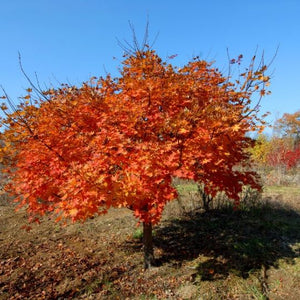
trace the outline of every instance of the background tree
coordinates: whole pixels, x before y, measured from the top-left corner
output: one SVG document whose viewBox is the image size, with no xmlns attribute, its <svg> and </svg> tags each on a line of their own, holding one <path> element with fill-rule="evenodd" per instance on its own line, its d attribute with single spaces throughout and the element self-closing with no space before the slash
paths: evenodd
<svg viewBox="0 0 300 300">
<path fill-rule="evenodd" d="M 254 69 L 255 57 L 246 71 L 236 81 L 224 75 L 210 63 L 196 58 L 181 68 L 177 68 L 164 61 L 145 44 L 142 48 L 126 53 L 118 78 L 94 78 L 78 87 L 66 85 L 42 92 L 34 88 L 27 89 L 28 93 L 21 104 L 15 107 L 9 97 L 4 96 L 13 111 L 8 112 L 6 104 L 1 105 L 6 116 L 1 122 L 6 128 L 2 135 L 1 161 L 6 165 L 4 172 L 8 180 L 6 190 L 15 196 L 15 200 L 21 206 L 26 206 L 32 222 L 50 211 L 57 221 L 66 218 L 83 221 L 93 215 L 106 213 L 110 207 L 126 207 L 131 209 L 136 217 L 143 223 L 144 237 L 145 269 L 153 265 L 152 225 L 159 222 L 165 204 L 178 196 L 172 184 L 172 177 L 192 179 L 205 186 L 205 192 L 213 197 L 221 190 L 238 205 L 243 184 L 260 190 L 257 173 L 249 170 L 249 149 L 254 141 L 245 135 L 250 131 L 262 129 L 257 107 L 251 102 L 255 93 L 261 97 L 265 95 L 269 77 L 265 76 L 266 66 L 261 63 Z M 240 63 L 241 57 L 232 63 Z"/>
<path fill-rule="evenodd" d="M 273 126 L 274 130 L 274 133 L 272 137 L 268 138 L 263 134 L 259 135 L 255 142 L 255 146 L 250 149 L 251 154 L 256 166 L 263 177 L 271 179 L 269 184 L 273 184 L 275 183 L 279 185 L 283 183 L 287 184 L 291 184 L 291 176 L 292 174 L 296 175 L 298 166 L 300 161 L 300 113 L 298 110 L 296 113 L 290 114 L 285 113 L 282 118 L 278 119 Z M 297 175 L 294 180 L 297 180 Z"/>
<path fill-rule="evenodd" d="M 255 162 L 260 168 L 264 168 L 269 165 L 268 157 L 271 150 L 271 145 L 270 141 L 265 134 L 259 134 L 255 141 L 255 146 L 249 150 L 251 151 L 252 157 Z"/>
<path fill-rule="evenodd" d="M 279 119 L 275 122 L 274 127 L 276 133 L 283 137 L 293 139 L 294 143 L 294 148 L 297 148 L 300 143 L 300 110 L 299 110 L 294 113 L 291 114 L 285 113 L 282 118 Z"/>
</svg>

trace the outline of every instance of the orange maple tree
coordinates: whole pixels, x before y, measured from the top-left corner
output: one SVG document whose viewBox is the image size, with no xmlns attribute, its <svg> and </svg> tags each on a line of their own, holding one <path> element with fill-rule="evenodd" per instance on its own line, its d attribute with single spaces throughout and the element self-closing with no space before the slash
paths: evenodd
<svg viewBox="0 0 300 300">
<path fill-rule="evenodd" d="M 96 214 L 104 214 L 111 207 L 126 207 L 132 209 L 135 215 L 144 225 L 145 269 L 153 263 L 152 225 L 158 223 L 166 203 L 177 197 L 177 192 L 172 183 L 172 177 L 191 179 L 205 185 L 205 192 L 213 196 L 221 190 L 238 203 L 242 186 L 247 185 L 260 189 L 257 174 L 249 170 L 249 147 L 253 144 L 246 132 L 261 129 L 262 124 L 252 100 L 255 92 L 261 97 L 267 93 L 265 89 L 269 82 L 269 77 L 265 76 L 266 66 L 262 65 L 254 69 L 255 56 L 246 72 L 236 80 L 222 74 L 213 64 L 196 58 L 181 68 L 177 68 L 162 60 L 153 49 L 147 48 L 126 55 L 118 78 L 94 78 L 78 87 L 66 85 L 43 92 L 37 97 L 30 87 L 22 103 L 8 112 L 6 105 L 1 106 L 6 116 L 1 123 L 6 127 L 2 134 L 1 160 L 6 166 L 4 172 L 8 181 L 6 190 L 16 196 L 15 201 L 26 207 L 33 220 L 49 212 L 53 213 L 58 221 L 62 218 L 70 218 L 74 221 L 86 219 Z M 241 55 L 236 62 L 240 63 Z"/>
</svg>

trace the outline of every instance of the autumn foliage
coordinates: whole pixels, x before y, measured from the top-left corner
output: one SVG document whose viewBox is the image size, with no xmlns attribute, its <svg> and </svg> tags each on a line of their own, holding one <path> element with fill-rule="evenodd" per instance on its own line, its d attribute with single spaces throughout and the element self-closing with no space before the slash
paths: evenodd
<svg viewBox="0 0 300 300">
<path fill-rule="evenodd" d="M 1 159 L 6 166 L 4 171 L 8 180 L 6 190 L 16 196 L 15 201 L 26 207 L 29 214 L 35 218 L 51 211 L 57 219 L 70 218 L 74 221 L 83 220 L 97 214 L 103 214 L 111 207 L 127 207 L 133 210 L 136 217 L 147 225 L 159 222 L 165 204 L 178 196 L 172 184 L 172 177 L 192 179 L 205 185 L 205 192 L 213 196 L 221 190 L 238 203 L 242 186 L 247 185 L 260 189 L 256 173 L 249 171 L 249 154 L 247 150 L 254 142 L 246 136 L 247 132 L 261 129 L 261 121 L 252 99 L 256 92 L 260 98 L 266 94 L 265 86 L 269 84 L 269 77 L 265 76 L 266 66 L 262 65 L 254 71 L 255 56 L 246 72 L 236 80 L 224 75 L 210 63 L 196 58 L 181 68 L 177 68 L 162 60 L 153 50 L 147 48 L 143 51 L 125 55 L 119 78 L 94 78 L 78 87 L 66 85 L 43 92 L 38 98 L 30 88 L 23 102 L 10 112 L 2 105 L 6 116 L 2 121 L 5 130 L 1 135 L 2 142 Z"/>
<path fill-rule="evenodd" d="M 281 118 L 276 121 L 273 127 L 274 133 L 272 137 L 268 139 L 266 136 L 262 135 L 258 136 L 255 146 L 251 150 L 253 159 L 256 163 L 262 167 L 280 168 L 284 170 L 288 170 L 292 168 L 296 168 L 300 162 L 300 111 L 291 114 L 285 113 Z"/>
<path fill-rule="evenodd" d="M 267 164 L 273 167 L 280 167 L 280 166 L 285 168 L 288 169 L 295 167 L 300 160 L 300 147 L 298 146 L 294 149 L 289 140 L 274 138 L 269 142 L 269 150 L 267 154 Z"/>
<path fill-rule="evenodd" d="M 274 127 L 276 132 L 282 137 L 285 137 L 292 138 L 294 141 L 295 146 L 296 144 L 300 143 L 300 110 L 299 110 L 294 113 L 291 114 L 287 113 L 283 114 L 283 116 L 275 122 Z"/>
</svg>

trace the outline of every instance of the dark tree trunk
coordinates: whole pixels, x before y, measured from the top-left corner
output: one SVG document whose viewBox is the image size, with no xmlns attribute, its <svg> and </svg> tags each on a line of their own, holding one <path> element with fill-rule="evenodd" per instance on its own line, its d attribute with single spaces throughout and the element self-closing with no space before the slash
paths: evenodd
<svg viewBox="0 0 300 300">
<path fill-rule="evenodd" d="M 144 267 L 145 269 L 149 269 L 154 263 L 153 243 L 152 234 L 152 224 L 143 222 L 143 236 L 144 256 Z"/>
</svg>

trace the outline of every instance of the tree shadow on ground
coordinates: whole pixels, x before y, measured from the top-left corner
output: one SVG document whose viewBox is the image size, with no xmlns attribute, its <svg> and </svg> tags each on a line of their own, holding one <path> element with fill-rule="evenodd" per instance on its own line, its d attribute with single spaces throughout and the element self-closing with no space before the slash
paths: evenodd
<svg viewBox="0 0 300 300">
<path fill-rule="evenodd" d="M 161 249 L 161 255 L 157 260 L 157 264 L 171 263 L 180 267 L 183 262 L 195 260 L 195 276 L 199 276 L 203 280 L 214 280 L 227 277 L 231 273 L 247 279 L 251 272 L 266 270 L 272 266 L 278 267 L 279 260 L 283 259 L 289 263 L 294 264 L 294 258 L 299 257 L 300 227 L 300 217 L 299 213 L 287 207 L 265 204 L 258 207 L 246 208 L 237 211 L 227 208 L 215 210 L 205 213 L 198 213 L 180 218 L 163 222 L 156 232 L 154 240 L 155 246 Z"/>
</svg>

